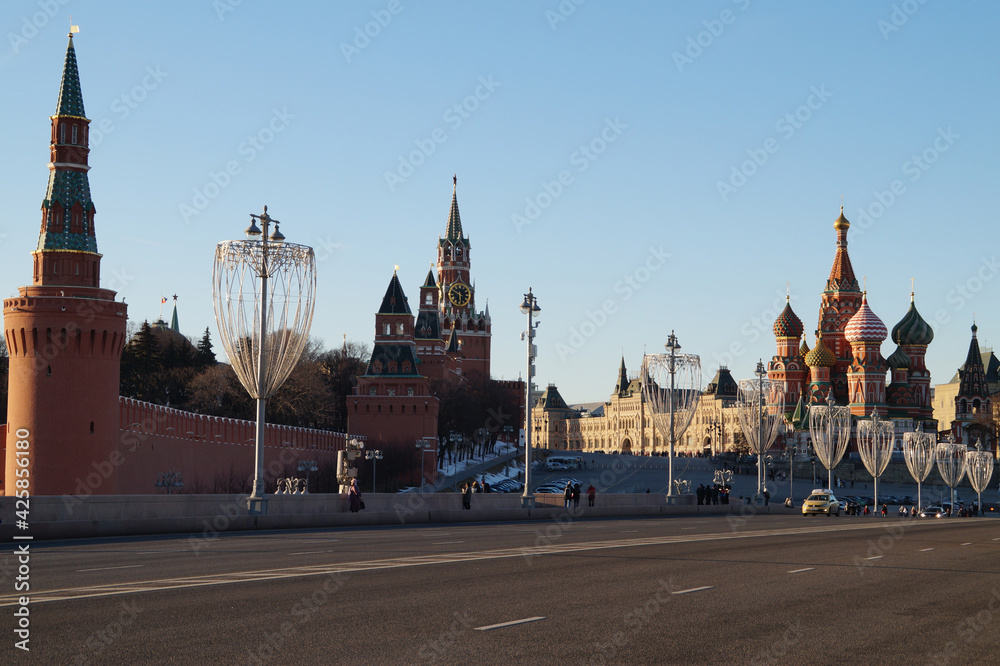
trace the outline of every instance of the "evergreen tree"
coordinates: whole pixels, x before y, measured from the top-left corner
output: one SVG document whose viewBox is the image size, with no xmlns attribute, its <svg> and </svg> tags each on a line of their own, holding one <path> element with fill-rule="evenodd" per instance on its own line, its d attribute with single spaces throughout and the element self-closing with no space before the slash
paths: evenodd
<svg viewBox="0 0 1000 666">
<path fill-rule="evenodd" d="M 206 368 L 215 365 L 217 361 L 210 338 L 209 328 L 207 326 L 203 336 L 197 345 L 197 349 L 195 357 L 195 365 L 199 367 Z"/>
</svg>

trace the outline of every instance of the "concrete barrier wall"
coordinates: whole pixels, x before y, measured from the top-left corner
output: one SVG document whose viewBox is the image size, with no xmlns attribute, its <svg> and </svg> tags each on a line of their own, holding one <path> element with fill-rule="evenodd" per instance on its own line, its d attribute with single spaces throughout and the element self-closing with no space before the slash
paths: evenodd
<svg viewBox="0 0 1000 666">
<path fill-rule="evenodd" d="M 0 537 L 8 541 L 14 534 L 29 535 L 38 540 L 151 534 L 190 533 L 200 539 L 213 538 L 227 531 L 463 522 L 601 518 L 623 516 L 650 516 L 776 513 L 795 512 L 776 505 L 756 508 L 744 505 L 697 506 L 693 503 L 668 505 L 664 496 L 649 494 L 625 495 L 598 494 L 596 506 L 591 509 L 583 497 L 580 507 L 567 509 L 562 507 L 562 498 L 554 495 L 537 495 L 535 509 L 520 508 L 521 496 L 514 494 L 479 494 L 472 496 L 472 510 L 464 510 L 460 493 L 408 494 L 368 494 L 364 496 L 365 510 L 350 514 L 346 494 L 269 495 L 268 514 L 261 516 L 248 516 L 245 495 L 167 495 L 67 497 L 31 497 L 27 530 L 17 529 L 14 498 L 4 498 L 0 507 Z"/>
</svg>

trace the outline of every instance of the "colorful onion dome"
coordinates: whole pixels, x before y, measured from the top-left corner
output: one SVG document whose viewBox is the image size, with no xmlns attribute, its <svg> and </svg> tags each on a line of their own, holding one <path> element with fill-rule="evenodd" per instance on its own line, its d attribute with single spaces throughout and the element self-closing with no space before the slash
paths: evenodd
<svg viewBox="0 0 1000 666">
<path fill-rule="evenodd" d="M 848 322 L 844 331 L 845 339 L 849 342 L 881 342 L 885 340 L 888 334 L 886 326 L 875 314 L 868 305 L 865 291 L 862 298 L 861 306 Z"/>
<path fill-rule="evenodd" d="M 904 352 L 902 348 L 897 347 L 896 351 L 886 360 L 890 368 L 897 369 L 903 369 L 911 367 L 911 358 Z"/>
<path fill-rule="evenodd" d="M 891 338 L 897 345 L 929 345 L 934 336 L 933 330 L 929 325 L 919 314 L 914 304 L 913 295 L 911 291 L 911 300 L 909 309 L 902 319 L 892 329 Z"/>
<path fill-rule="evenodd" d="M 799 355 L 804 358 L 808 353 L 810 349 L 804 336 L 802 342 L 799 348 Z"/>
<path fill-rule="evenodd" d="M 799 317 L 793 311 L 790 306 L 790 299 L 786 295 L 786 305 L 782 312 L 780 313 L 773 326 L 774 335 L 779 338 L 797 338 L 802 335 L 803 329 L 803 325 Z"/>
<path fill-rule="evenodd" d="M 846 230 L 850 228 L 850 223 L 844 215 L 843 210 L 843 206 L 841 206 L 840 215 L 834 223 L 835 230 Z"/>
<path fill-rule="evenodd" d="M 814 367 L 831 367 L 835 366 L 837 361 L 835 356 L 831 350 L 825 345 L 821 335 L 817 337 L 816 346 L 805 355 L 805 362 L 807 366 Z"/>
</svg>

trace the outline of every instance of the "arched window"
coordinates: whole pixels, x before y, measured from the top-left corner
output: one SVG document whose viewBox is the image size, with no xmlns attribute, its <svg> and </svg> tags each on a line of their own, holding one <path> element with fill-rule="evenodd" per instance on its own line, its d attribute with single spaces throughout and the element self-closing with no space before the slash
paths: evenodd
<svg viewBox="0 0 1000 666">
<path fill-rule="evenodd" d="M 71 143 L 75 146 L 78 142 L 78 128 L 76 124 L 72 125 Z"/>
<path fill-rule="evenodd" d="M 433 304 L 433 296 L 431 293 L 427 293 L 425 297 L 425 304 L 429 305 Z"/>
<path fill-rule="evenodd" d="M 398 322 L 397 325 L 397 334 L 399 335 L 403 335 L 405 331 L 405 327 L 403 322 Z"/>
<path fill-rule="evenodd" d="M 391 326 L 389 323 L 385 323 L 384 328 L 384 335 L 388 336 L 391 335 Z"/>
</svg>

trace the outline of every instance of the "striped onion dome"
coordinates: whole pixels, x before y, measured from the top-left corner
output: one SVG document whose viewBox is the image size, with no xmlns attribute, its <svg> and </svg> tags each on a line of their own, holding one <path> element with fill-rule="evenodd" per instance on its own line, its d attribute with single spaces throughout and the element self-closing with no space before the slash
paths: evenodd
<svg viewBox="0 0 1000 666">
<path fill-rule="evenodd" d="M 793 311 L 790 306 L 789 297 L 786 296 L 786 305 L 782 312 L 780 313 L 773 326 L 774 335 L 779 338 L 797 338 L 802 335 L 803 329 L 803 325 L 799 317 Z"/>
<path fill-rule="evenodd" d="M 815 347 L 806 354 L 804 359 L 807 366 L 814 367 L 831 367 L 835 366 L 837 361 L 835 356 L 831 350 L 825 345 L 821 335 L 817 338 Z"/>
<path fill-rule="evenodd" d="M 844 332 L 845 338 L 848 342 L 881 342 L 885 340 L 888 334 L 887 328 L 867 304 L 866 291 L 862 298 L 862 303 L 859 309 L 848 322 Z"/>
<path fill-rule="evenodd" d="M 911 365 L 911 358 L 904 352 L 902 348 L 897 347 L 896 351 L 887 359 L 887 364 L 894 369 L 900 369 L 909 368 Z"/>
<path fill-rule="evenodd" d="M 804 358 L 808 353 L 810 349 L 804 336 L 802 342 L 799 348 L 799 355 Z"/>
<path fill-rule="evenodd" d="M 911 300 L 909 309 L 902 319 L 892 328 L 891 338 L 897 345 L 929 345 L 934 336 L 933 330 L 929 325 L 919 314 L 915 307 L 912 292 L 911 293 Z"/>
</svg>

